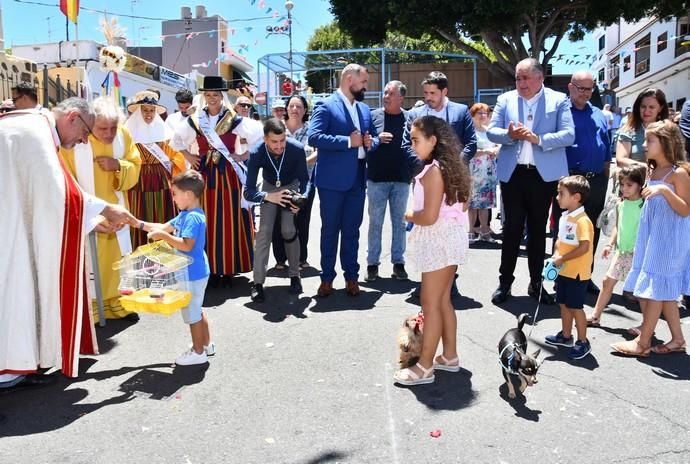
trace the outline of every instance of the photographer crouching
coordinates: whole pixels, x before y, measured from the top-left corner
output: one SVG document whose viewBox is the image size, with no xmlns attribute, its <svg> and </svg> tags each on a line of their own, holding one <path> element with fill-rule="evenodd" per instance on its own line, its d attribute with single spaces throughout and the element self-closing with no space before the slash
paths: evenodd
<svg viewBox="0 0 690 464">
<path fill-rule="evenodd" d="M 253 276 L 254 282 L 251 292 L 251 299 L 255 302 L 263 302 L 265 298 L 263 286 L 265 280 L 273 229 L 277 215 L 281 214 L 281 230 L 289 265 L 288 274 L 290 278 L 290 294 L 302 294 L 299 263 L 300 247 L 294 218 L 299 209 L 306 201 L 306 192 L 308 181 L 308 174 L 304 148 L 299 142 L 287 138 L 284 122 L 275 118 L 270 118 L 264 124 L 264 142 L 250 154 L 247 166 L 247 180 L 244 192 L 244 196 L 247 201 L 260 203 L 260 223 L 255 239 Z M 262 169 L 263 182 L 261 191 L 257 190 L 256 186 L 259 169 Z"/>
</svg>

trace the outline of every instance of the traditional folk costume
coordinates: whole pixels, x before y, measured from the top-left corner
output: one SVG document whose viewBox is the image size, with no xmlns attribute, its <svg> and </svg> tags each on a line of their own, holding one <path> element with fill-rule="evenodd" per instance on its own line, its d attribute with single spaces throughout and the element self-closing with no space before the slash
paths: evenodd
<svg viewBox="0 0 690 464">
<path fill-rule="evenodd" d="M 172 149 L 168 142 L 174 135 L 159 116 L 166 110 L 163 106 L 159 105 L 153 92 L 144 91 L 135 94 L 135 102 L 127 107 L 133 113 L 124 125 L 129 131 L 141 157 L 141 169 L 138 183 L 127 192 L 130 211 L 135 217 L 147 222 L 166 223 L 176 216 L 177 212 L 172 198 L 171 179 L 186 170 L 185 159 L 182 154 Z M 141 230 L 132 230 L 132 249 L 147 243 L 147 234 Z M 146 123 L 141 112 L 141 105 L 155 106 L 157 113 L 150 124 Z"/>
<path fill-rule="evenodd" d="M 79 354 L 96 354 L 98 350 L 91 313 L 88 309 L 84 267 L 85 237 L 99 221 L 99 214 L 106 205 L 103 201 L 82 191 L 67 170 L 58 153 L 59 140 L 52 116 L 32 110 L 9 112 L 0 116 L 0 158 L 3 168 L 0 172 L 0 216 L 4 219 L 0 233 L 0 341 L 0 382 L 11 381 L 12 376 L 36 372 L 37 368 L 59 367 L 66 376 L 77 377 Z"/>
<path fill-rule="evenodd" d="M 253 263 L 254 224 L 247 204 L 242 197 L 242 190 L 246 177 L 246 169 L 243 164 L 232 159 L 231 155 L 236 153 L 239 138 L 247 139 L 247 143 L 250 147 L 262 138 L 263 130 L 260 123 L 238 116 L 226 101 L 218 115 L 210 116 L 204 104 L 188 118 L 188 125 L 179 125 L 174 144 L 176 149 L 186 149 L 196 140 L 199 147 L 200 163 L 199 169 L 205 181 L 205 192 L 201 203 L 207 218 L 207 252 L 211 274 L 217 276 L 230 276 L 251 271 Z M 227 88 L 220 77 L 206 76 L 204 80 L 204 87 L 199 91 L 212 91 L 225 92 Z"/>
<path fill-rule="evenodd" d="M 135 186 L 138 182 L 141 162 L 140 156 L 127 129 L 119 126 L 113 144 L 105 144 L 91 135 L 88 144 L 78 144 L 72 149 L 61 148 L 60 152 L 70 172 L 77 180 L 82 189 L 110 203 L 128 207 L 124 192 Z M 118 288 L 119 280 L 119 273 L 111 268 L 113 263 L 132 251 L 129 226 L 125 226 L 119 232 L 109 234 L 97 233 L 98 267 L 106 319 L 119 319 L 131 314 L 120 305 Z M 119 161 L 119 171 L 105 171 L 94 161 L 96 157 L 112 157 Z M 97 306 L 93 303 L 94 319 L 98 320 Z M 92 290 L 91 297 L 96 294 Z"/>
</svg>

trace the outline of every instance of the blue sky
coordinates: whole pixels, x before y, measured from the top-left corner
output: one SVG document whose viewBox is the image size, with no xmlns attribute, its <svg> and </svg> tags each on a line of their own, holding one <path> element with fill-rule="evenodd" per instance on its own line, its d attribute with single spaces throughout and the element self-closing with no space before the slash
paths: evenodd
<svg viewBox="0 0 690 464">
<path fill-rule="evenodd" d="M 81 0 L 80 5 L 86 9 L 105 10 L 119 18 L 119 22 L 126 30 L 126 36 L 137 46 L 160 46 L 161 20 L 134 19 L 119 15 L 129 15 L 177 20 L 180 16 L 180 6 L 191 6 L 194 14 L 194 6 L 203 3 L 209 15 L 219 14 L 228 20 L 236 32 L 230 39 L 230 46 L 237 52 L 242 44 L 245 48 L 241 53 L 255 67 L 258 59 L 267 53 L 285 52 L 289 49 L 287 36 L 281 35 L 266 36 L 266 26 L 279 24 L 279 18 L 285 15 L 284 0 L 168 0 L 164 1 L 150 0 Z M 53 6 L 44 6 L 12 0 L 1 0 L 5 38 L 5 46 L 52 42 L 65 39 L 65 20 L 58 7 L 58 0 L 30 0 L 39 3 L 44 3 Z M 293 50 L 303 50 L 314 29 L 331 21 L 332 17 L 327 0 L 293 0 Z M 566 59 L 584 61 L 584 55 L 594 53 L 596 45 L 589 35 L 582 43 L 562 43 L 558 53 L 565 54 L 561 61 L 553 61 L 556 73 L 568 73 L 584 65 L 565 65 Z M 103 14 L 81 10 L 79 18 L 79 39 L 104 40 L 97 23 Z M 74 28 L 70 23 L 70 38 L 74 39 Z"/>
</svg>

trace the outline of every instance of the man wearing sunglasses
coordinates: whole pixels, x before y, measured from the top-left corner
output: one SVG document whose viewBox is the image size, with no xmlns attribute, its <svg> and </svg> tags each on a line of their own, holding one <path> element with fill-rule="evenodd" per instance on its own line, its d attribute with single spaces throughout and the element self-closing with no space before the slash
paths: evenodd
<svg viewBox="0 0 690 464">
<path fill-rule="evenodd" d="M 16 109 L 19 110 L 39 108 L 37 91 L 33 84 L 24 81 L 19 83 L 11 89 L 12 95 L 12 100 Z"/>
<path fill-rule="evenodd" d="M 571 111 L 575 128 L 575 140 L 573 144 L 566 148 L 569 175 L 582 175 L 588 180 L 590 187 L 590 195 L 584 206 L 586 214 L 595 225 L 593 243 L 593 249 L 596 250 L 600 234 L 600 229 L 596 227 L 597 219 L 603 209 L 608 182 L 610 165 L 612 156 L 608 120 L 602 111 L 590 103 L 595 84 L 592 75 L 589 71 L 583 70 L 574 73 L 568 86 L 571 106 Z M 599 292 L 598 287 L 590 280 L 588 287 L 588 291 L 595 294 Z"/>
<path fill-rule="evenodd" d="M 98 352 L 92 316 L 84 302 L 86 289 L 84 260 L 85 238 L 92 229 L 102 232 L 115 231 L 126 223 L 136 224 L 136 220 L 122 207 L 110 204 L 84 192 L 68 172 L 57 151 L 60 145 L 68 148 L 86 142 L 95 119 L 93 108 L 84 99 L 70 98 L 61 103 L 49 114 L 33 110 L 20 110 L 0 115 L 0 195 L 3 199 L 3 225 L 0 231 L 0 271 L 4 277 L 3 290 L 0 294 L 0 345 L 0 393 L 54 383 L 55 377 L 35 374 L 38 368 L 60 367 L 64 376 L 75 377 L 78 373 L 79 353 L 94 354 Z"/>
<path fill-rule="evenodd" d="M 241 96 L 237 98 L 234 108 L 237 114 L 243 117 L 248 118 L 250 117 L 250 113 L 252 106 L 251 100 L 246 96 Z"/>
</svg>

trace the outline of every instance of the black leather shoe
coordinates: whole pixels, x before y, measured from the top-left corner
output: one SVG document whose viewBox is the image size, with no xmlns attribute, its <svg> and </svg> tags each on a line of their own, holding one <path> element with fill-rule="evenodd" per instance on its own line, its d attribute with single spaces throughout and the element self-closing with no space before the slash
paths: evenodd
<svg viewBox="0 0 690 464">
<path fill-rule="evenodd" d="M 45 387 L 56 383 L 57 379 L 56 375 L 26 374 L 24 378 L 12 387 L 4 388 L 0 388 L 0 394 L 10 393 L 26 389 Z"/>
<path fill-rule="evenodd" d="M 365 281 L 370 282 L 376 281 L 377 280 L 379 275 L 378 272 L 378 266 L 376 265 L 368 265 L 367 268 L 367 275 L 365 279 Z"/>
<path fill-rule="evenodd" d="M 555 301 L 554 297 L 547 292 L 542 286 L 541 289 L 541 298 L 539 298 L 540 288 L 541 284 L 536 285 L 530 285 L 528 288 L 528 295 L 533 298 L 536 299 L 541 303 L 547 305 L 554 305 Z"/>
<path fill-rule="evenodd" d="M 397 280 L 408 280 L 408 274 L 405 269 L 404 264 L 400 263 L 396 263 L 398 264 L 394 264 L 393 269 L 392 277 Z"/>
<path fill-rule="evenodd" d="M 262 284 L 256 284 L 252 287 L 251 292 L 251 298 L 253 302 L 257 303 L 261 303 L 265 301 L 265 296 L 263 286 Z"/>
<path fill-rule="evenodd" d="M 500 285 L 493 293 L 491 299 L 492 303 L 497 305 L 505 302 L 511 295 L 511 286 Z"/>
<path fill-rule="evenodd" d="M 587 291 L 591 294 L 597 295 L 600 293 L 600 289 L 591 279 L 588 284 Z"/>
<path fill-rule="evenodd" d="M 130 322 L 138 322 L 140 319 L 138 313 L 130 313 L 123 317 L 124 320 Z"/>
<path fill-rule="evenodd" d="M 303 289 L 301 283 L 300 277 L 296 276 L 292 277 L 291 276 L 291 281 L 290 286 L 289 293 L 294 295 L 298 295 L 302 293 Z"/>
</svg>

